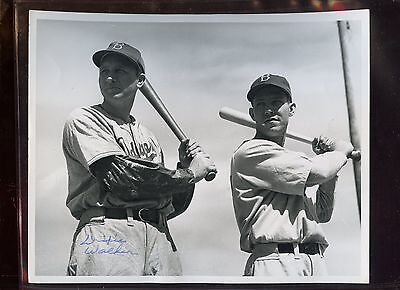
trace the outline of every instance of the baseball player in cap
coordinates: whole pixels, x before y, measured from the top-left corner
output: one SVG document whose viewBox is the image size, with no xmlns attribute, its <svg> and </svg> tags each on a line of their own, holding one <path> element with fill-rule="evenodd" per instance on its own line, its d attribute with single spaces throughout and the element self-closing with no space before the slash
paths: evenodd
<svg viewBox="0 0 400 290">
<path fill-rule="evenodd" d="M 216 171 L 215 166 L 208 156 L 196 142 L 183 141 L 179 148 L 179 160 L 176 171 L 164 167 L 164 156 L 158 140 L 152 133 L 130 114 L 140 80 L 139 75 L 145 72 L 145 65 L 140 52 L 135 48 L 125 43 L 113 42 L 104 50 L 100 50 L 93 55 L 93 62 L 99 69 L 99 84 L 103 99 L 102 103 L 78 109 L 72 112 L 65 124 L 63 134 L 63 148 L 68 171 L 68 195 L 66 203 L 73 217 L 79 220 L 78 226 L 74 235 L 68 267 L 68 275 L 181 275 L 181 267 L 176 247 L 169 231 L 167 221 L 185 211 L 191 201 L 195 183 L 204 178 L 209 171 Z"/>
<path fill-rule="evenodd" d="M 321 136 L 313 140 L 312 149 L 317 155 L 311 158 L 302 153 L 284 149 L 285 137 L 290 117 L 294 115 L 296 106 L 292 99 L 291 87 L 285 77 L 272 74 L 265 74 L 256 79 L 251 86 L 246 98 L 252 103 L 248 113 L 256 123 L 256 133 L 252 139 L 244 141 L 235 151 L 231 161 L 231 185 L 234 210 L 240 233 L 240 246 L 242 250 L 251 254 L 246 264 L 244 274 L 250 276 L 303 276 L 326 275 L 323 253 L 328 245 L 320 225 L 329 221 L 333 212 L 334 192 L 338 172 L 346 164 L 348 156 L 354 149 L 350 143 Z M 318 185 L 315 201 L 306 192 L 306 187 Z"/>
</svg>

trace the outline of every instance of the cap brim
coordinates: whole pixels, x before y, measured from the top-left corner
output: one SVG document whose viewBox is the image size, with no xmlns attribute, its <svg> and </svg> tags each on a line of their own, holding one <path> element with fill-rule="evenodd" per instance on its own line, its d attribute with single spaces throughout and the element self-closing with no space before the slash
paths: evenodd
<svg viewBox="0 0 400 290">
<path fill-rule="evenodd" d="M 102 51 L 97 51 L 97 52 L 93 54 L 92 59 L 94 63 L 97 67 L 100 67 L 100 63 L 103 56 L 109 52 L 110 51 L 104 50 L 100 50 Z"/>
<path fill-rule="evenodd" d="M 144 73 L 144 69 L 140 63 L 139 63 L 135 60 L 125 54 L 117 52 L 118 51 L 104 50 L 100 50 L 93 54 L 92 59 L 94 63 L 97 67 L 100 67 L 102 58 L 107 54 L 117 54 L 123 56 L 127 58 L 138 66 L 142 73 Z"/>
<path fill-rule="evenodd" d="M 289 92 L 285 89 L 280 86 L 270 83 L 266 84 L 260 84 L 251 88 L 247 94 L 247 100 L 251 102 L 253 98 L 254 98 L 257 91 L 264 87 L 271 86 L 276 87 L 280 89 L 286 93 L 290 99 L 291 100 L 292 100 L 291 93 Z"/>
</svg>

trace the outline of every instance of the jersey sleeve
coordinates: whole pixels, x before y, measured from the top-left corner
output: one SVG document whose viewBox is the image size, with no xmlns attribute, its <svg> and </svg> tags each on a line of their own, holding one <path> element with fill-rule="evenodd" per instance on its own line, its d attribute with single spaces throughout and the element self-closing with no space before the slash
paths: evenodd
<svg viewBox="0 0 400 290">
<path fill-rule="evenodd" d="M 254 187 L 261 189 L 265 189 L 286 194 L 297 195 L 303 195 L 305 190 L 307 179 L 311 169 L 311 162 L 306 156 L 301 153 L 288 150 L 272 142 L 257 142 L 249 141 L 239 148 L 235 153 L 233 159 L 233 165 L 237 176 Z"/>
<path fill-rule="evenodd" d="M 63 133 L 63 152 L 80 163 L 89 170 L 89 166 L 99 159 L 112 155 L 124 155 L 124 152 L 115 139 L 112 127 L 104 120 L 99 119 L 88 111 L 82 109 L 78 109 L 73 112 L 65 123 Z"/>
</svg>

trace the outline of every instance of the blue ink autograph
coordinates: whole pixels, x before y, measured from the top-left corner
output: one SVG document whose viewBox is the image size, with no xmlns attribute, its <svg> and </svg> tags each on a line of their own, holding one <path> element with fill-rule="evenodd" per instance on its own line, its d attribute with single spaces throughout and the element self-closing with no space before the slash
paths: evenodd
<svg viewBox="0 0 400 290">
<path fill-rule="evenodd" d="M 113 255 L 124 254 L 138 255 L 138 254 L 130 250 L 122 245 L 128 241 L 120 238 L 109 236 L 103 236 L 103 238 L 97 238 L 91 235 L 86 235 L 85 239 L 79 244 L 82 246 L 87 246 L 84 251 L 84 254 L 92 255 L 95 254 L 109 254 Z"/>
<path fill-rule="evenodd" d="M 108 245 L 110 245 L 110 243 L 118 243 L 123 244 L 121 243 L 126 243 L 126 240 L 122 239 L 117 239 L 117 237 L 112 237 L 111 235 L 107 237 L 105 236 L 103 236 L 103 238 L 98 239 L 95 237 L 90 235 L 86 235 L 85 240 L 80 243 L 80 245 L 91 245 L 95 243 L 105 243 Z"/>
</svg>

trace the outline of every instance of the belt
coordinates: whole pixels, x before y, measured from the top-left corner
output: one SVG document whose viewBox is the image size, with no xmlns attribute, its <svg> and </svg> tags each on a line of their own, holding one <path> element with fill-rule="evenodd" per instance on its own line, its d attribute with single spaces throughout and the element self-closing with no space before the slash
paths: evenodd
<svg viewBox="0 0 400 290">
<path fill-rule="evenodd" d="M 308 255 L 322 254 L 320 248 L 320 244 L 316 243 L 299 243 L 301 244 L 293 243 L 278 243 L 273 242 L 269 243 L 265 243 L 255 244 L 252 253 L 255 258 L 265 256 L 274 253 L 292 253 L 296 255 L 299 253 L 310 254 Z"/>
<path fill-rule="evenodd" d="M 316 254 L 320 254 L 320 247 L 318 243 L 302 243 L 298 244 L 300 254 L 301 253 L 303 253 L 312 255 Z M 294 247 L 293 243 L 279 243 L 277 244 L 278 252 L 281 253 L 294 253 Z"/>
<path fill-rule="evenodd" d="M 116 219 L 128 219 L 126 218 L 131 217 L 135 220 L 152 223 L 158 224 L 160 216 L 158 211 L 145 208 L 138 210 L 132 210 L 131 214 L 128 215 L 128 212 L 126 208 L 104 208 L 104 214 L 105 218 Z"/>
</svg>

